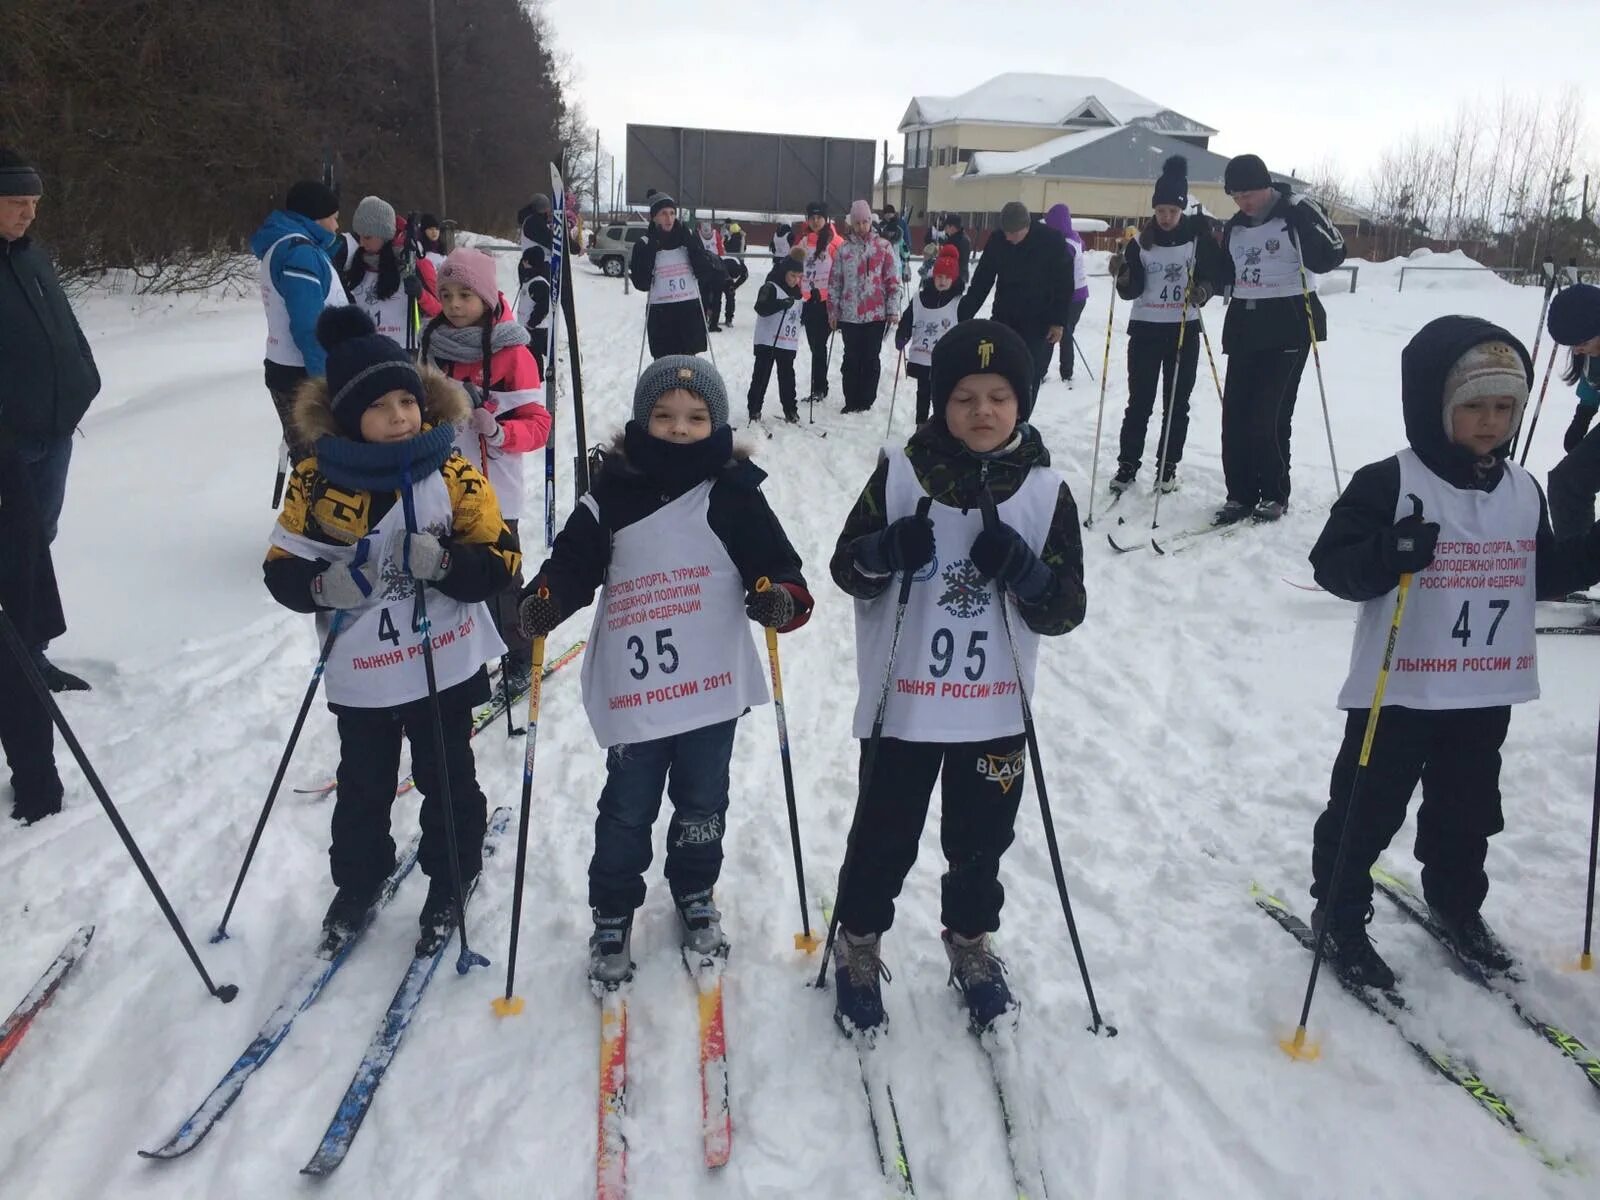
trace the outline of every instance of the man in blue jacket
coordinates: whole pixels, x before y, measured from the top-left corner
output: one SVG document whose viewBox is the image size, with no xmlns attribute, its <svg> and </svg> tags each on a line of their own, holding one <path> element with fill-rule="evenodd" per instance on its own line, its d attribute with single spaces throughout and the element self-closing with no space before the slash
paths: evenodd
<svg viewBox="0 0 1600 1200">
<path fill-rule="evenodd" d="M 260 288 L 267 321 L 265 381 L 279 416 L 285 442 L 296 462 L 310 454 L 311 447 L 299 445 L 293 436 L 290 408 L 295 388 L 304 378 L 325 374 L 325 353 L 315 337 L 316 321 L 325 307 L 348 302 L 330 259 L 338 228 L 338 200 L 332 190 L 317 181 L 302 181 L 289 188 L 283 208 L 273 211 L 251 239 L 251 252 L 261 261 Z"/>
<path fill-rule="evenodd" d="M 92 353 L 46 253 L 28 236 L 44 190 L 39 172 L 17 153 L 0 148 L 0 457 L 14 493 L 5 506 L 22 505 L 14 490 L 20 486 L 27 494 L 29 557 L 47 556 L 62 511 L 74 430 L 102 385 Z M 9 603 L 6 611 L 22 626 L 37 667 L 53 691 L 87 690 L 89 684 L 51 665 L 43 654 L 49 638 L 62 630 L 48 622 L 26 632 L 27 624 Z M 0 556 L 0 575 L 21 575 L 23 570 L 6 554 Z M 13 703 L 10 688 L 0 691 L 0 702 Z M 6 520 L 23 519 L 15 511 Z"/>
</svg>

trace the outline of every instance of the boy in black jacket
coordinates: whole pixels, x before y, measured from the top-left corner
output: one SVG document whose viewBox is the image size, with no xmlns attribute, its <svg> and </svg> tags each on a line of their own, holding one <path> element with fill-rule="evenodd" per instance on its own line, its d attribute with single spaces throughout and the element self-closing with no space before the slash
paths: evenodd
<svg viewBox="0 0 1600 1200">
<path fill-rule="evenodd" d="M 1479 318 L 1449 315 L 1428 323 L 1402 354 L 1402 398 L 1408 447 L 1354 474 L 1310 554 L 1317 582 L 1333 595 L 1361 603 L 1349 675 L 1337 702 L 1347 713 L 1344 739 L 1333 767 L 1328 806 L 1315 824 L 1311 894 L 1319 901 L 1312 921 L 1327 926 L 1330 959 L 1349 980 L 1382 989 L 1394 986 L 1395 976 L 1368 939 L 1373 865 L 1405 820 L 1408 801 L 1420 779 L 1423 790 L 1415 851 L 1430 912 L 1460 953 L 1491 971 L 1508 971 L 1514 963 L 1480 915 L 1489 884 L 1484 869 L 1489 837 L 1503 828 L 1499 771 L 1512 705 L 1538 697 L 1533 603 L 1600 580 L 1600 527 L 1568 542 L 1554 539 L 1542 494 L 1530 474 L 1510 461 L 1507 446 L 1527 400 L 1533 365 L 1514 336 Z M 1351 809 L 1356 771 L 1402 574 L 1413 574 L 1368 765 Z M 1347 820 L 1347 851 L 1336 893 L 1332 873 Z"/>
<path fill-rule="evenodd" d="M 1211 222 L 1200 213 L 1186 214 L 1188 187 L 1186 158 L 1178 154 L 1167 159 L 1153 192 L 1154 219 L 1111 263 L 1117 293 L 1134 304 L 1128 323 L 1128 402 L 1121 430 L 1117 471 L 1109 486 L 1114 493 L 1132 486 L 1142 459 L 1158 386 L 1162 387 L 1163 419 L 1157 443 L 1157 456 L 1165 448 L 1167 459 L 1160 466 L 1158 485 L 1165 492 L 1175 491 L 1187 435 L 1190 398 L 1195 382 L 1202 337 L 1200 309 L 1225 284 L 1226 266 L 1211 233 Z M 1182 334 L 1181 362 L 1178 343 Z"/>
<path fill-rule="evenodd" d="M 774 365 L 778 375 L 780 402 L 785 422 L 795 423 L 799 420 L 794 366 L 800 336 L 803 307 L 801 286 L 804 268 L 805 250 L 799 246 L 775 262 L 758 293 L 754 306 L 757 317 L 754 333 L 754 362 L 751 384 L 747 398 L 749 419 L 754 422 L 760 419 L 766 391 Z"/>
<path fill-rule="evenodd" d="M 1222 452 L 1228 502 L 1216 513 L 1216 524 L 1230 524 L 1248 517 L 1258 521 L 1278 520 L 1286 510 L 1290 493 L 1290 433 L 1299 382 L 1311 349 L 1309 322 L 1314 322 L 1316 341 L 1327 340 L 1326 316 L 1319 298 L 1311 291 L 1305 274 L 1329 272 L 1345 260 L 1345 244 L 1336 226 L 1311 199 L 1273 181 L 1260 157 L 1242 154 L 1227 163 L 1224 184 L 1240 209 L 1224 228 L 1223 245 L 1232 293 L 1223 328 L 1222 349 L 1228 358 L 1223 407 Z"/>
<path fill-rule="evenodd" d="M 606 750 L 607 782 L 601 794 L 588 884 L 595 931 L 590 940 L 590 977 L 596 984 L 615 987 L 631 977 L 631 923 L 645 896 L 644 872 L 651 860 L 651 831 L 665 788 L 674 802 L 664 872 L 679 913 L 685 955 L 720 955 L 727 949 L 712 891 L 721 870 L 731 754 L 739 716 L 767 699 L 764 671 L 743 618 L 786 633 L 804 624 L 812 609 L 799 558 L 758 488 L 765 474 L 734 450 L 725 387 L 713 365 L 695 356 L 672 356 L 657 360 L 639 376 L 631 419 L 524 594 L 521 621 L 528 637 L 542 637 L 601 593 L 581 675 L 585 706 L 598 742 Z"/>
<path fill-rule="evenodd" d="M 647 294 L 647 328 L 651 357 L 700 353 L 708 349 L 706 316 L 701 296 L 720 294 L 726 274 L 720 260 L 705 249 L 699 237 L 679 220 L 674 199 L 658 191 L 651 201 L 651 227 L 635 242 L 630 261 L 630 277 L 634 287 Z"/>
</svg>

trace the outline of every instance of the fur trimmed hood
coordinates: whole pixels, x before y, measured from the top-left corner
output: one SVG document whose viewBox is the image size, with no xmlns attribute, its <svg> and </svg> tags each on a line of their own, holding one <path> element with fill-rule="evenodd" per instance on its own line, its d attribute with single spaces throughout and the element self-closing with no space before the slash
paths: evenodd
<svg viewBox="0 0 1600 1200">
<path fill-rule="evenodd" d="M 323 436 L 343 437 L 333 413 L 326 377 L 312 375 L 296 387 L 292 408 L 292 420 L 296 432 L 306 445 L 313 445 Z M 466 422 L 471 413 L 471 402 L 464 388 L 433 367 L 423 365 L 420 370 L 426 402 L 423 409 L 424 428 L 445 424 L 460 425 Z"/>
</svg>

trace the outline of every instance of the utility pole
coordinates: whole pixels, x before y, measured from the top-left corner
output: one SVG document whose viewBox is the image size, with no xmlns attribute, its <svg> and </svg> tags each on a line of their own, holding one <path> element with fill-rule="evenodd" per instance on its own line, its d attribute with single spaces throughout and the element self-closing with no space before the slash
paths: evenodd
<svg viewBox="0 0 1600 1200">
<path fill-rule="evenodd" d="M 429 0 L 428 5 L 432 62 L 434 117 L 436 144 L 437 202 L 441 216 L 448 213 L 445 189 L 444 148 L 442 133 L 442 111 L 441 107 L 435 0 Z"/>
</svg>

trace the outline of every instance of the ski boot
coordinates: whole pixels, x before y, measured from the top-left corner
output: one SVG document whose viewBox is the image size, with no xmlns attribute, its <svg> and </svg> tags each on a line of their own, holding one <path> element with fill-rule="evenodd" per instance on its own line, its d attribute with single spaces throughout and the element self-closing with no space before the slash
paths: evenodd
<svg viewBox="0 0 1600 1200">
<path fill-rule="evenodd" d="M 11 818 L 25 825 L 31 825 L 49 816 L 60 813 L 62 809 L 63 786 L 52 770 L 47 777 L 34 784 L 20 782 L 13 778 Z"/>
<path fill-rule="evenodd" d="M 43 651 L 35 651 L 33 655 L 34 663 L 42 679 L 50 692 L 57 693 L 92 690 L 90 684 L 81 678 L 56 666 L 44 655 Z"/>
<path fill-rule="evenodd" d="M 886 1017 L 882 1004 L 881 983 L 892 978 L 880 957 L 881 934 L 855 935 L 840 925 L 833 950 L 836 1005 L 834 1019 L 847 1037 L 856 1032 L 871 1032 L 886 1023 Z"/>
<path fill-rule="evenodd" d="M 1311 928 L 1319 934 L 1325 921 L 1328 925 L 1325 949 L 1326 957 L 1342 978 L 1354 985 L 1388 991 L 1396 986 L 1397 976 L 1373 946 L 1366 928 L 1372 917 L 1372 907 L 1347 913 L 1335 912 L 1330 920 L 1320 903 L 1312 913 Z"/>
<path fill-rule="evenodd" d="M 1251 506 L 1241 502 L 1228 500 L 1223 507 L 1215 512 L 1211 524 L 1215 526 L 1220 526 L 1237 524 L 1250 516 L 1252 511 Z"/>
<path fill-rule="evenodd" d="M 941 935 L 950 963 L 949 984 L 960 991 L 969 1011 L 970 1022 L 974 1031 L 980 1033 L 989 1028 L 1005 1014 L 1020 1007 L 1014 999 L 1004 978 L 1004 963 L 993 953 L 986 933 L 968 937 L 945 930 Z"/>
<path fill-rule="evenodd" d="M 1164 494 L 1169 494 L 1178 490 L 1181 485 L 1181 481 L 1178 477 L 1176 464 L 1172 464 L 1163 471 L 1159 485 L 1160 491 Z"/>
<path fill-rule="evenodd" d="M 632 913 L 616 917 L 604 915 L 598 910 L 593 910 L 594 931 L 589 940 L 589 977 L 592 983 L 601 987 L 614 987 L 631 979 L 634 965 L 631 959 L 631 935 Z"/>
<path fill-rule="evenodd" d="M 439 878 L 430 878 L 428 893 L 419 917 L 420 932 L 415 948 L 416 957 L 427 957 L 439 952 L 456 930 L 458 923 L 458 912 L 454 884 L 447 874 Z M 470 886 L 471 880 L 463 877 L 462 884 L 463 891 Z"/>
<path fill-rule="evenodd" d="M 783 410 L 783 419 L 786 423 L 793 424 L 800 424 L 800 417 L 797 406 L 795 407 L 785 407 Z"/>
<path fill-rule="evenodd" d="M 339 888 L 328 908 L 322 921 L 323 941 L 320 950 L 327 955 L 336 952 L 362 928 L 377 897 L 378 888 L 368 886 Z"/>
<path fill-rule="evenodd" d="M 712 888 L 674 898 L 680 920 L 681 943 L 686 957 L 724 956 L 729 946 L 720 926 L 720 913 L 714 903 Z"/>
<path fill-rule="evenodd" d="M 1461 956 L 1492 974 L 1513 975 L 1516 961 L 1478 912 L 1458 914 L 1430 907 L 1430 913 L 1436 925 L 1451 945 Z"/>
<path fill-rule="evenodd" d="M 1110 491 L 1115 494 L 1129 490 L 1136 480 L 1137 466 L 1119 461 L 1118 469 L 1109 485 Z"/>
<path fill-rule="evenodd" d="M 505 656 L 501 680 L 501 691 L 507 707 L 513 707 L 518 699 L 526 696 L 530 691 L 532 686 L 532 673 L 531 650 L 512 651 Z"/>
<path fill-rule="evenodd" d="M 1254 508 L 1251 513 L 1251 519 L 1256 523 L 1263 523 L 1274 522 L 1280 519 L 1286 511 L 1287 506 L 1282 502 L 1267 500 L 1262 500 Z"/>
</svg>

